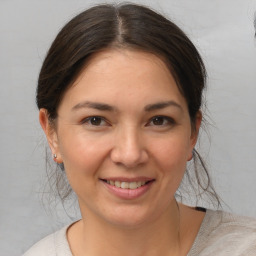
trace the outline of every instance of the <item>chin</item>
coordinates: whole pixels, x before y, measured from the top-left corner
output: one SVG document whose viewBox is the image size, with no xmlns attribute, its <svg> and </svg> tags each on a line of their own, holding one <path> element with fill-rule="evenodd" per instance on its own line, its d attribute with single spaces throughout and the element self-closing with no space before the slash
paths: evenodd
<svg viewBox="0 0 256 256">
<path fill-rule="evenodd" d="M 156 216 L 156 212 L 155 214 L 147 209 L 142 209 L 139 207 L 130 206 L 122 207 L 113 211 L 107 216 L 105 216 L 105 219 L 108 223 L 121 228 L 127 229 L 131 229 L 138 228 L 150 222 L 154 221 L 157 217 Z"/>
</svg>

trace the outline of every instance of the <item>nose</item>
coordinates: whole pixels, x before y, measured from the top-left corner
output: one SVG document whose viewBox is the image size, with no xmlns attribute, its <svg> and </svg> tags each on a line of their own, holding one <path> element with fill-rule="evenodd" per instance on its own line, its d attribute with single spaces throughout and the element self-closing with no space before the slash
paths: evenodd
<svg viewBox="0 0 256 256">
<path fill-rule="evenodd" d="M 114 163 L 125 166 L 127 168 L 133 168 L 139 165 L 146 163 L 148 159 L 148 154 L 141 137 L 139 132 L 138 132 L 136 128 L 132 127 L 130 127 L 117 132 L 114 138 L 113 144 L 113 148 L 111 152 L 111 158 Z"/>
</svg>

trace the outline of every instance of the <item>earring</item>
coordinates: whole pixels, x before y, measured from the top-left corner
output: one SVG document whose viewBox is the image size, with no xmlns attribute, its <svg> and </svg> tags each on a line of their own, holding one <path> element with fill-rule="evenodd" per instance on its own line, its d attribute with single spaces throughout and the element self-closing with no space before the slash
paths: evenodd
<svg viewBox="0 0 256 256">
<path fill-rule="evenodd" d="M 58 156 L 57 158 L 57 154 L 53 154 L 52 156 L 54 161 L 58 164 L 62 164 L 61 158 L 60 157 L 57 161 Z"/>
</svg>

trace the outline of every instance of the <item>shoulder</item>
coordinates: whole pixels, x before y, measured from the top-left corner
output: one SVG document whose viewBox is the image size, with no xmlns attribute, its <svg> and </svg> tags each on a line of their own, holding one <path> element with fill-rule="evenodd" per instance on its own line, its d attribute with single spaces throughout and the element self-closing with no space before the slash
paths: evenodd
<svg viewBox="0 0 256 256">
<path fill-rule="evenodd" d="M 235 236 L 239 236 L 242 234 L 246 234 L 255 236 L 256 234 L 256 219 L 248 217 L 240 216 L 231 213 L 220 211 L 207 210 L 206 220 L 204 221 L 208 222 L 208 227 L 211 232 L 212 233 L 216 232 L 216 234 L 223 235 L 228 234 L 232 234 Z"/>
<path fill-rule="evenodd" d="M 67 256 L 72 256 L 68 243 L 66 236 L 66 232 L 68 228 L 68 225 L 60 230 L 54 233 L 47 236 L 32 246 L 23 256 L 54 256 L 58 255 Z"/>
<path fill-rule="evenodd" d="M 37 256 L 50 255 L 48 256 L 56 255 L 55 247 L 54 242 L 54 234 L 51 234 L 41 240 L 32 246 L 23 256 L 32 256 L 39 255 Z"/>
<path fill-rule="evenodd" d="M 236 256 L 245 255 L 250 256 L 255 255 L 256 247 L 256 219 L 252 218 L 239 216 L 229 213 L 221 211 L 216 211 L 208 210 L 203 221 L 197 237 L 193 247 L 192 248 L 193 253 L 190 255 L 215 255 L 224 256 L 229 255 Z"/>
</svg>

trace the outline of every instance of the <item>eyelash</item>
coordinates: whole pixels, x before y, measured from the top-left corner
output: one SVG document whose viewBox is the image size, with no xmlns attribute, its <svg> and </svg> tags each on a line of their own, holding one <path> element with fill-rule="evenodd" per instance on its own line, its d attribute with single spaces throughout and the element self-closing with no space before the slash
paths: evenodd
<svg viewBox="0 0 256 256">
<path fill-rule="evenodd" d="M 161 126 L 159 127 L 165 126 L 174 125 L 175 123 L 174 119 L 170 117 L 166 116 L 164 116 L 158 115 L 160 116 L 155 116 L 151 118 L 149 122 L 148 121 L 147 126 L 150 126 L 151 124 L 149 124 L 155 121 L 161 121 L 164 123 L 162 124 L 152 124 L 154 126 Z"/>
<path fill-rule="evenodd" d="M 170 125 L 174 125 L 175 123 L 174 119 L 170 117 L 166 116 L 164 116 L 158 115 L 160 116 L 156 116 L 152 117 L 146 125 L 147 126 L 157 126 L 161 127 Z M 110 125 L 106 120 L 104 117 L 98 116 L 91 116 L 82 120 L 81 123 L 84 124 L 98 127 L 103 126 L 110 126 Z M 156 122 L 160 122 L 160 124 L 156 124 L 152 123 L 155 121 Z M 95 122 L 96 120 L 96 124 L 93 124 L 94 120 Z M 97 124 L 97 122 L 98 122 L 100 123 Z M 104 122 L 104 124 L 101 123 Z"/>
<path fill-rule="evenodd" d="M 84 124 L 94 126 L 107 126 L 105 125 L 109 126 L 108 122 L 105 120 L 106 119 L 100 116 L 91 116 L 89 117 L 88 117 L 82 120 L 81 123 Z M 102 125 L 103 124 L 92 124 L 93 119 L 97 119 L 93 121 L 99 121 L 101 122 L 99 123 L 104 122 L 106 123 Z"/>
</svg>

